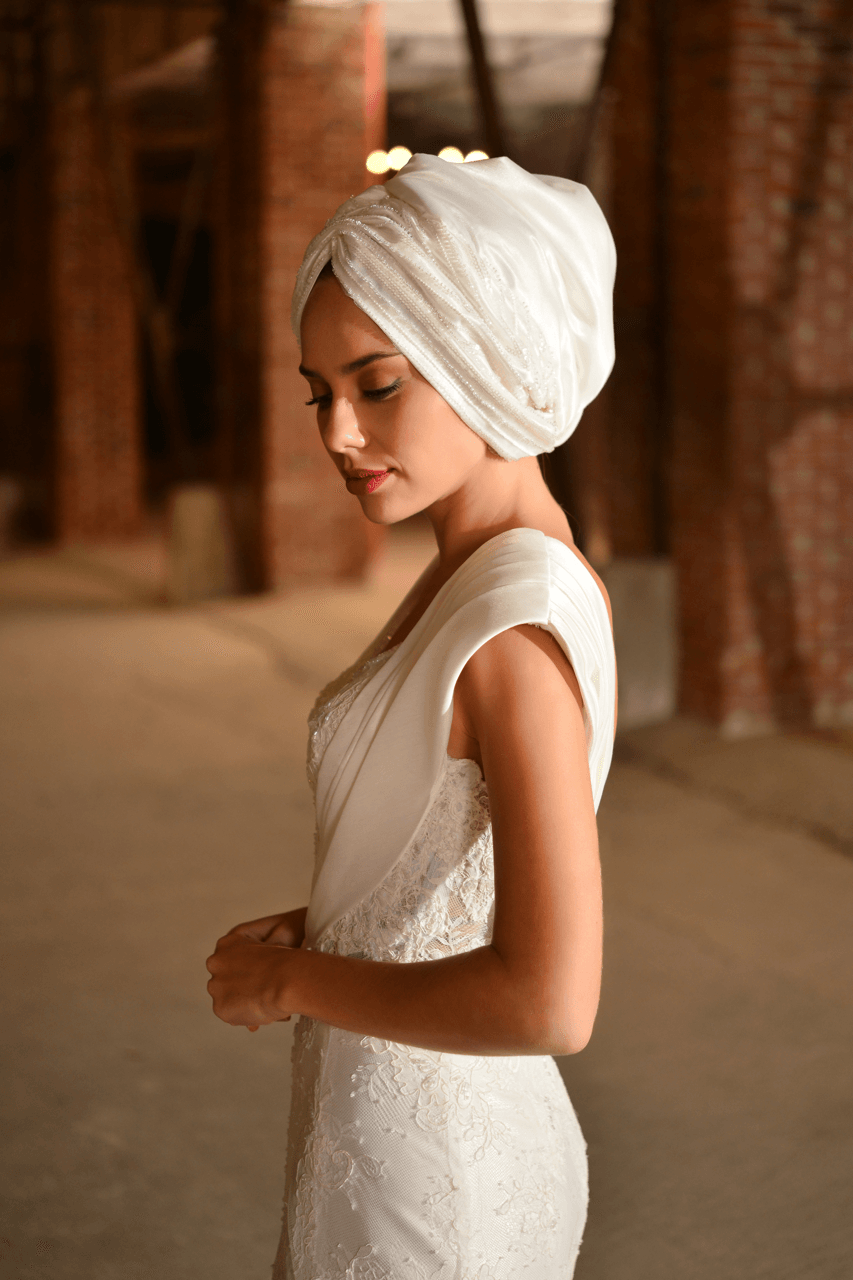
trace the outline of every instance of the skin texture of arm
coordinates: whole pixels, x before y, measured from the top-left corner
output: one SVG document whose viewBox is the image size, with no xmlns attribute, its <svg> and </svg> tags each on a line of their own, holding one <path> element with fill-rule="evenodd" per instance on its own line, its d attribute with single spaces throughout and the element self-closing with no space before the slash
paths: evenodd
<svg viewBox="0 0 853 1280">
<path fill-rule="evenodd" d="M 552 636 L 530 625 L 507 630 L 481 647 L 467 664 L 456 687 L 450 751 L 478 760 L 489 789 L 495 854 L 496 910 L 491 945 L 445 959 L 407 964 L 384 963 L 297 949 L 296 941 L 285 942 L 290 926 L 276 925 L 264 938 L 239 932 L 265 921 L 238 927 L 220 940 L 208 964 L 215 1013 L 233 1025 L 264 1025 L 298 1012 L 352 1032 L 435 1050 L 482 1055 L 572 1053 L 584 1048 L 593 1027 L 600 986 L 602 917 L 597 837 L 579 689 L 572 668 Z"/>
</svg>

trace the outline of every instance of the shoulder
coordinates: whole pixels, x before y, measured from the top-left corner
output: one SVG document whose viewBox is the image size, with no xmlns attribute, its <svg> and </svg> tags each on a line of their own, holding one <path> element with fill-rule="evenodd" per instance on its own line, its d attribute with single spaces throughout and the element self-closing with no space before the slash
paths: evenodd
<svg viewBox="0 0 853 1280">
<path fill-rule="evenodd" d="M 457 681 L 457 692 L 460 711 L 473 722 L 493 714 L 503 717 L 514 708 L 531 711 L 536 704 L 552 706 L 556 710 L 560 703 L 567 705 L 567 697 L 582 710 L 583 702 L 579 684 L 571 663 L 555 637 L 538 625 L 522 624 L 507 628 L 485 642 L 470 656 Z"/>
<path fill-rule="evenodd" d="M 492 539 L 469 562 L 473 572 L 475 564 L 479 587 L 486 591 L 493 587 L 511 592 L 521 605 L 535 613 L 537 608 L 545 610 L 542 617 L 555 615 L 561 619 L 567 605 L 573 618 L 585 616 L 600 623 L 607 619 L 606 629 L 612 633 L 612 613 L 608 593 L 603 581 L 572 541 L 537 528 L 524 527 L 508 530 Z"/>
<path fill-rule="evenodd" d="M 545 539 L 545 553 L 548 557 L 553 581 L 559 582 L 561 589 L 572 595 L 579 594 L 597 608 L 603 604 L 611 631 L 613 626 L 611 605 L 608 592 L 602 579 L 575 545 L 567 543 L 562 540 L 551 537 Z"/>
<path fill-rule="evenodd" d="M 487 640 L 471 655 L 465 668 L 472 676 L 481 679 L 489 678 L 505 681 L 515 676 L 523 678 L 537 671 L 549 671 L 554 665 L 565 670 L 571 670 L 571 664 L 554 636 L 541 625 L 529 623 L 509 627 Z"/>
</svg>

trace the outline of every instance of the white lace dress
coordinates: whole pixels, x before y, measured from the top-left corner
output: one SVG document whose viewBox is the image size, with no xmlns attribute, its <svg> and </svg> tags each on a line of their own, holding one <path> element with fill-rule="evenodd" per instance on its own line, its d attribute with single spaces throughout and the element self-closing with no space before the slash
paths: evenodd
<svg viewBox="0 0 853 1280">
<path fill-rule="evenodd" d="M 556 1065 L 550 1056 L 479 1057 L 426 1050 L 344 1031 L 302 1016 L 294 1029 L 292 1100 L 281 1239 L 272 1280 L 569 1280 L 573 1273 L 587 1211 L 586 1144 Z M 490 940 L 494 906 L 493 853 L 487 788 L 476 762 L 446 758 L 440 788 L 409 850 L 376 890 L 317 939 L 317 950 L 400 963 L 436 959 L 482 946 Z M 346 671 L 321 693 L 309 720 L 308 774 L 313 788 L 325 748 L 355 696 L 393 650 L 388 650 Z"/>
</svg>

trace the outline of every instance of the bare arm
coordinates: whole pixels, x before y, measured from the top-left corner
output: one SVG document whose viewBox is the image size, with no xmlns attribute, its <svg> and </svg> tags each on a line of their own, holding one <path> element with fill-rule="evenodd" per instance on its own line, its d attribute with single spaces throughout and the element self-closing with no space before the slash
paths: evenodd
<svg viewBox="0 0 853 1280">
<path fill-rule="evenodd" d="M 383 963 L 274 946 L 229 933 L 208 962 L 215 1012 L 237 1026 L 271 1022 L 298 1012 L 353 1032 L 436 1050 L 475 1054 L 568 1053 L 582 1049 L 589 1037 L 597 1006 L 601 963 L 601 898 L 596 829 L 579 692 L 573 671 L 553 638 L 533 627 L 519 627 L 497 636 L 474 654 L 459 680 L 455 705 L 475 759 L 480 759 L 489 790 L 495 850 L 496 911 L 492 944 L 455 957 L 411 964 Z"/>
</svg>

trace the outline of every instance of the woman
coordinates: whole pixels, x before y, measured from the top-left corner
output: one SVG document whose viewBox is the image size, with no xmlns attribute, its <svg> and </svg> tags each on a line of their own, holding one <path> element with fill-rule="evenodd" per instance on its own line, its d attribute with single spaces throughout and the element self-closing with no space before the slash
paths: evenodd
<svg viewBox="0 0 853 1280">
<path fill-rule="evenodd" d="M 558 1279 L 572 1276 L 587 1211 L 585 1143 L 551 1054 L 577 1053 L 589 1039 L 598 1001 L 601 960 L 601 903 L 595 812 L 609 765 L 615 721 L 615 670 L 608 608 L 602 585 L 575 548 L 565 515 L 542 481 L 536 456 L 566 439 L 612 367 L 613 245 L 604 220 L 588 190 L 564 179 L 532 177 L 505 158 L 461 166 L 420 154 L 391 180 L 345 203 L 309 247 L 295 289 L 293 317 L 323 444 L 369 520 L 387 525 L 425 510 L 435 533 L 438 555 L 369 650 L 321 694 L 310 719 L 309 770 L 318 808 L 315 875 L 309 907 L 234 927 L 208 961 L 215 1014 L 250 1029 L 298 1014 L 283 1229 L 273 1275 L 279 1280 Z"/>
</svg>

